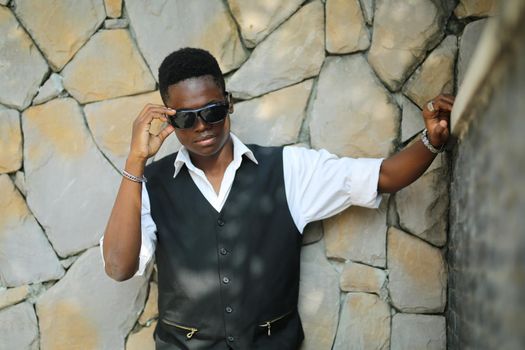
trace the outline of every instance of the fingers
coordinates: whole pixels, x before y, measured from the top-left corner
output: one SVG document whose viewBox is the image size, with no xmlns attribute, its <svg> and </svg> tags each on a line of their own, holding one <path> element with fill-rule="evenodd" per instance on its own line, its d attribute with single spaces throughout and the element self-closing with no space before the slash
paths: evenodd
<svg viewBox="0 0 525 350">
<path fill-rule="evenodd" d="M 167 126 L 163 128 L 157 136 L 160 139 L 161 143 L 164 141 L 167 136 L 168 136 L 175 130 L 173 126 L 171 125 L 167 125 Z"/>
<path fill-rule="evenodd" d="M 166 115 L 173 115 L 177 112 L 170 108 L 164 106 L 152 104 L 147 104 L 139 114 L 135 121 L 137 123 L 150 123 L 154 119 L 159 119 L 163 121 L 167 121 Z"/>
</svg>

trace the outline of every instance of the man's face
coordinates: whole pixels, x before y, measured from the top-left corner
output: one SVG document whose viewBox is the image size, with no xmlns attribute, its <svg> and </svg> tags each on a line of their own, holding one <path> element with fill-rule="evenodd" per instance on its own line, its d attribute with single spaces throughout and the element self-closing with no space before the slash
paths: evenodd
<svg viewBox="0 0 525 350">
<path fill-rule="evenodd" d="M 191 78 L 169 86 L 168 89 L 168 101 L 166 101 L 167 107 L 177 110 L 180 109 L 196 109 L 212 103 L 221 102 L 225 101 L 226 97 L 223 92 L 214 81 L 211 76 L 202 76 L 204 77 Z M 175 128 L 175 132 L 181 144 L 185 146 L 191 154 L 204 157 L 216 155 L 223 147 L 229 139 L 230 125 L 230 119 L 228 115 L 224 121 L 216 124 L 208 124 L 200 118 L 197 118 L 193 127 L 186 129 L 179 129 Z"/>
</svg>

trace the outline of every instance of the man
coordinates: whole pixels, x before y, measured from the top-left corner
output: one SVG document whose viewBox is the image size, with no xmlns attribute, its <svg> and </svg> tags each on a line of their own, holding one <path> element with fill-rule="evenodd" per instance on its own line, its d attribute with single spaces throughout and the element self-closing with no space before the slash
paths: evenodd
<svg viewBox="0 0 525 350">
<path fill-rule="evenodd" d="M 454 97 L 441 95 L 429 103 L 423 113 L 428 136 L 388 159 L 364 159 L 338 158 L 323 150 L 319 151 L 296 147 L 248 147 L 230 133 L 230 115 L 233 106 L 216 60 L 205 50 L 185 48 L 167 56 L 159 68 L 159 88 L 165 106 L 148 104 L 134 121 L 131 145 L 118 194 L 101 244 L 107 275 L 120 282 L 143 273 L 155 250 L 159 287 L 159 320 L 155 333 L 156 349 L 298 349 L 304 336 L 297 310 L 301 233 L 307 223 L 329 217 L 352 205 L 379 207 L 380 193 L 395 192 L 416 180 L 429 166 L 449 137 L 448 122 Z M 164 140 L 174 131 L 183 146 L 181 150 L 146 167 L 146 161 L 156 153 Z M 170 123 L 157 135 L 150 135 L 149 130 L 154 119 Z"/>
</svg>

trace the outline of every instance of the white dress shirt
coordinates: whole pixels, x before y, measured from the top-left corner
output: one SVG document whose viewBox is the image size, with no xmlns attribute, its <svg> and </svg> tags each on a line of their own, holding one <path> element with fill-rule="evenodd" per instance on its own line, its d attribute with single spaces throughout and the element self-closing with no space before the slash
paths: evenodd
<svg viewBox="0 0 525 350">
<path fill-rule="evenodd" d="M 383 158 L 354 158 L 344 157 L 340 158 L 324 150 L 315 150 L 294 146 L 284 146 L 283 151 L 283 166 L 285 193 L 292 218 L 300 233 L 308 223 L 330 217 L 342 211 L 352 205 L 374 208 L 378 208 L 382 197 L 377 191 L 380 167 Z M 231 189 L 237 171 L 243 160 L 243 155 L 256 164 L 257 160 L 251 150 L 234 135 L 230 134 L 233 141 L 233 160 L 226 169 L 218 195 L 202 170 L 194 166 L 186 149 L 182 147 L 179 151 L 175 160 L 173 177 L 177 176 L 183 165 L 187 167 L 191 178 L 204 196 L 217 212 L 221 211 Z M 150 204 L 146 186 L 142 185 L 141 234 L 142 242 L 140 252 L 139 267 L 135 275 L 143 275 L 148 264 L 153 260 L 156 244 L 156 226 L 150 214 Z M 103 236 L 100 240 L 100 248 L 102 253 Z"/>
</svg>

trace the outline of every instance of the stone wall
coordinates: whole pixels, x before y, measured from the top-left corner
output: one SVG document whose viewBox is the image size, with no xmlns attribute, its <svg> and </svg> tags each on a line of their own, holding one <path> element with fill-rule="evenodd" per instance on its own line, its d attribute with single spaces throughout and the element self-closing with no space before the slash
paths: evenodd
<svg viewBox="0 0 525 350">
<path fill-rule="evenodd" d="M 450 215 L 450 235 L 447 258 L 449 265 L 449 282 L 447 319 L 448 325 L 448 341 L 450 349 L 501 349 L 516 350 L 525 348 L 525 326 L 522 319 L 525 309 L 525 215 L 525 187 L 522 182 L 525 171 L 525 142 L 523 136 L 525 129 L 525 103 L 524 99 L 525 81 L 525 2 L 511 0 L 504 3 L 500 16 L 488 24 L 484 20 L 471 23 L 462 36 L 479 37 L 475 32 L 482 26 L 487 26 L 465 79 L 466 88 L 460 87 L 461 92 L 473 91 L 472 95 L 464 94 L 458 95 L 458 108 L 465 105 L 463 109 L 457 111 L 456 134 L 461 137 L 453 152 Z"/>
<path fill-rule="evenodd" d="M 185 45 L 208 48 L 217 58 L 226 76 L 227 86 L 237 99 L 231 127 L 244 141 L 268 145 L 298 144 L 326 149 L 340 156 L 385 157 L 407 146 L 423 126 L 420 109 L 427 100 L 441 92 L 453 92 L 458 45 L 466 23 L 494 12 L 494 1 L 454 0 L 270 0 L 175 0 L 171 1 L 107 0 L 58 1 L 0 0 L 0 348 L 18 349 L 153 349 L 151 334 L 156 322 L 156 270 L 119 284 L 105 276 L 98 246 L 120 179 L 117 169 L 122 167 L 129 147 L 131 123 L 146 102 L 161 103 L 155 79 L 160 61 L 170 52 Z M 443 255 L 447 243 L 448 159 L 439 157 L 418 181 L 395 195 L 385 196 L 378 211 L 354 207 L 307 229 L 302 257 L 300 309 L 306 334 L 303 349 L 444 349 L 447 272 Z M 157 154 L 156 159 L 176 150 L 179 142 L 172 135 Z"/>
</svg>

